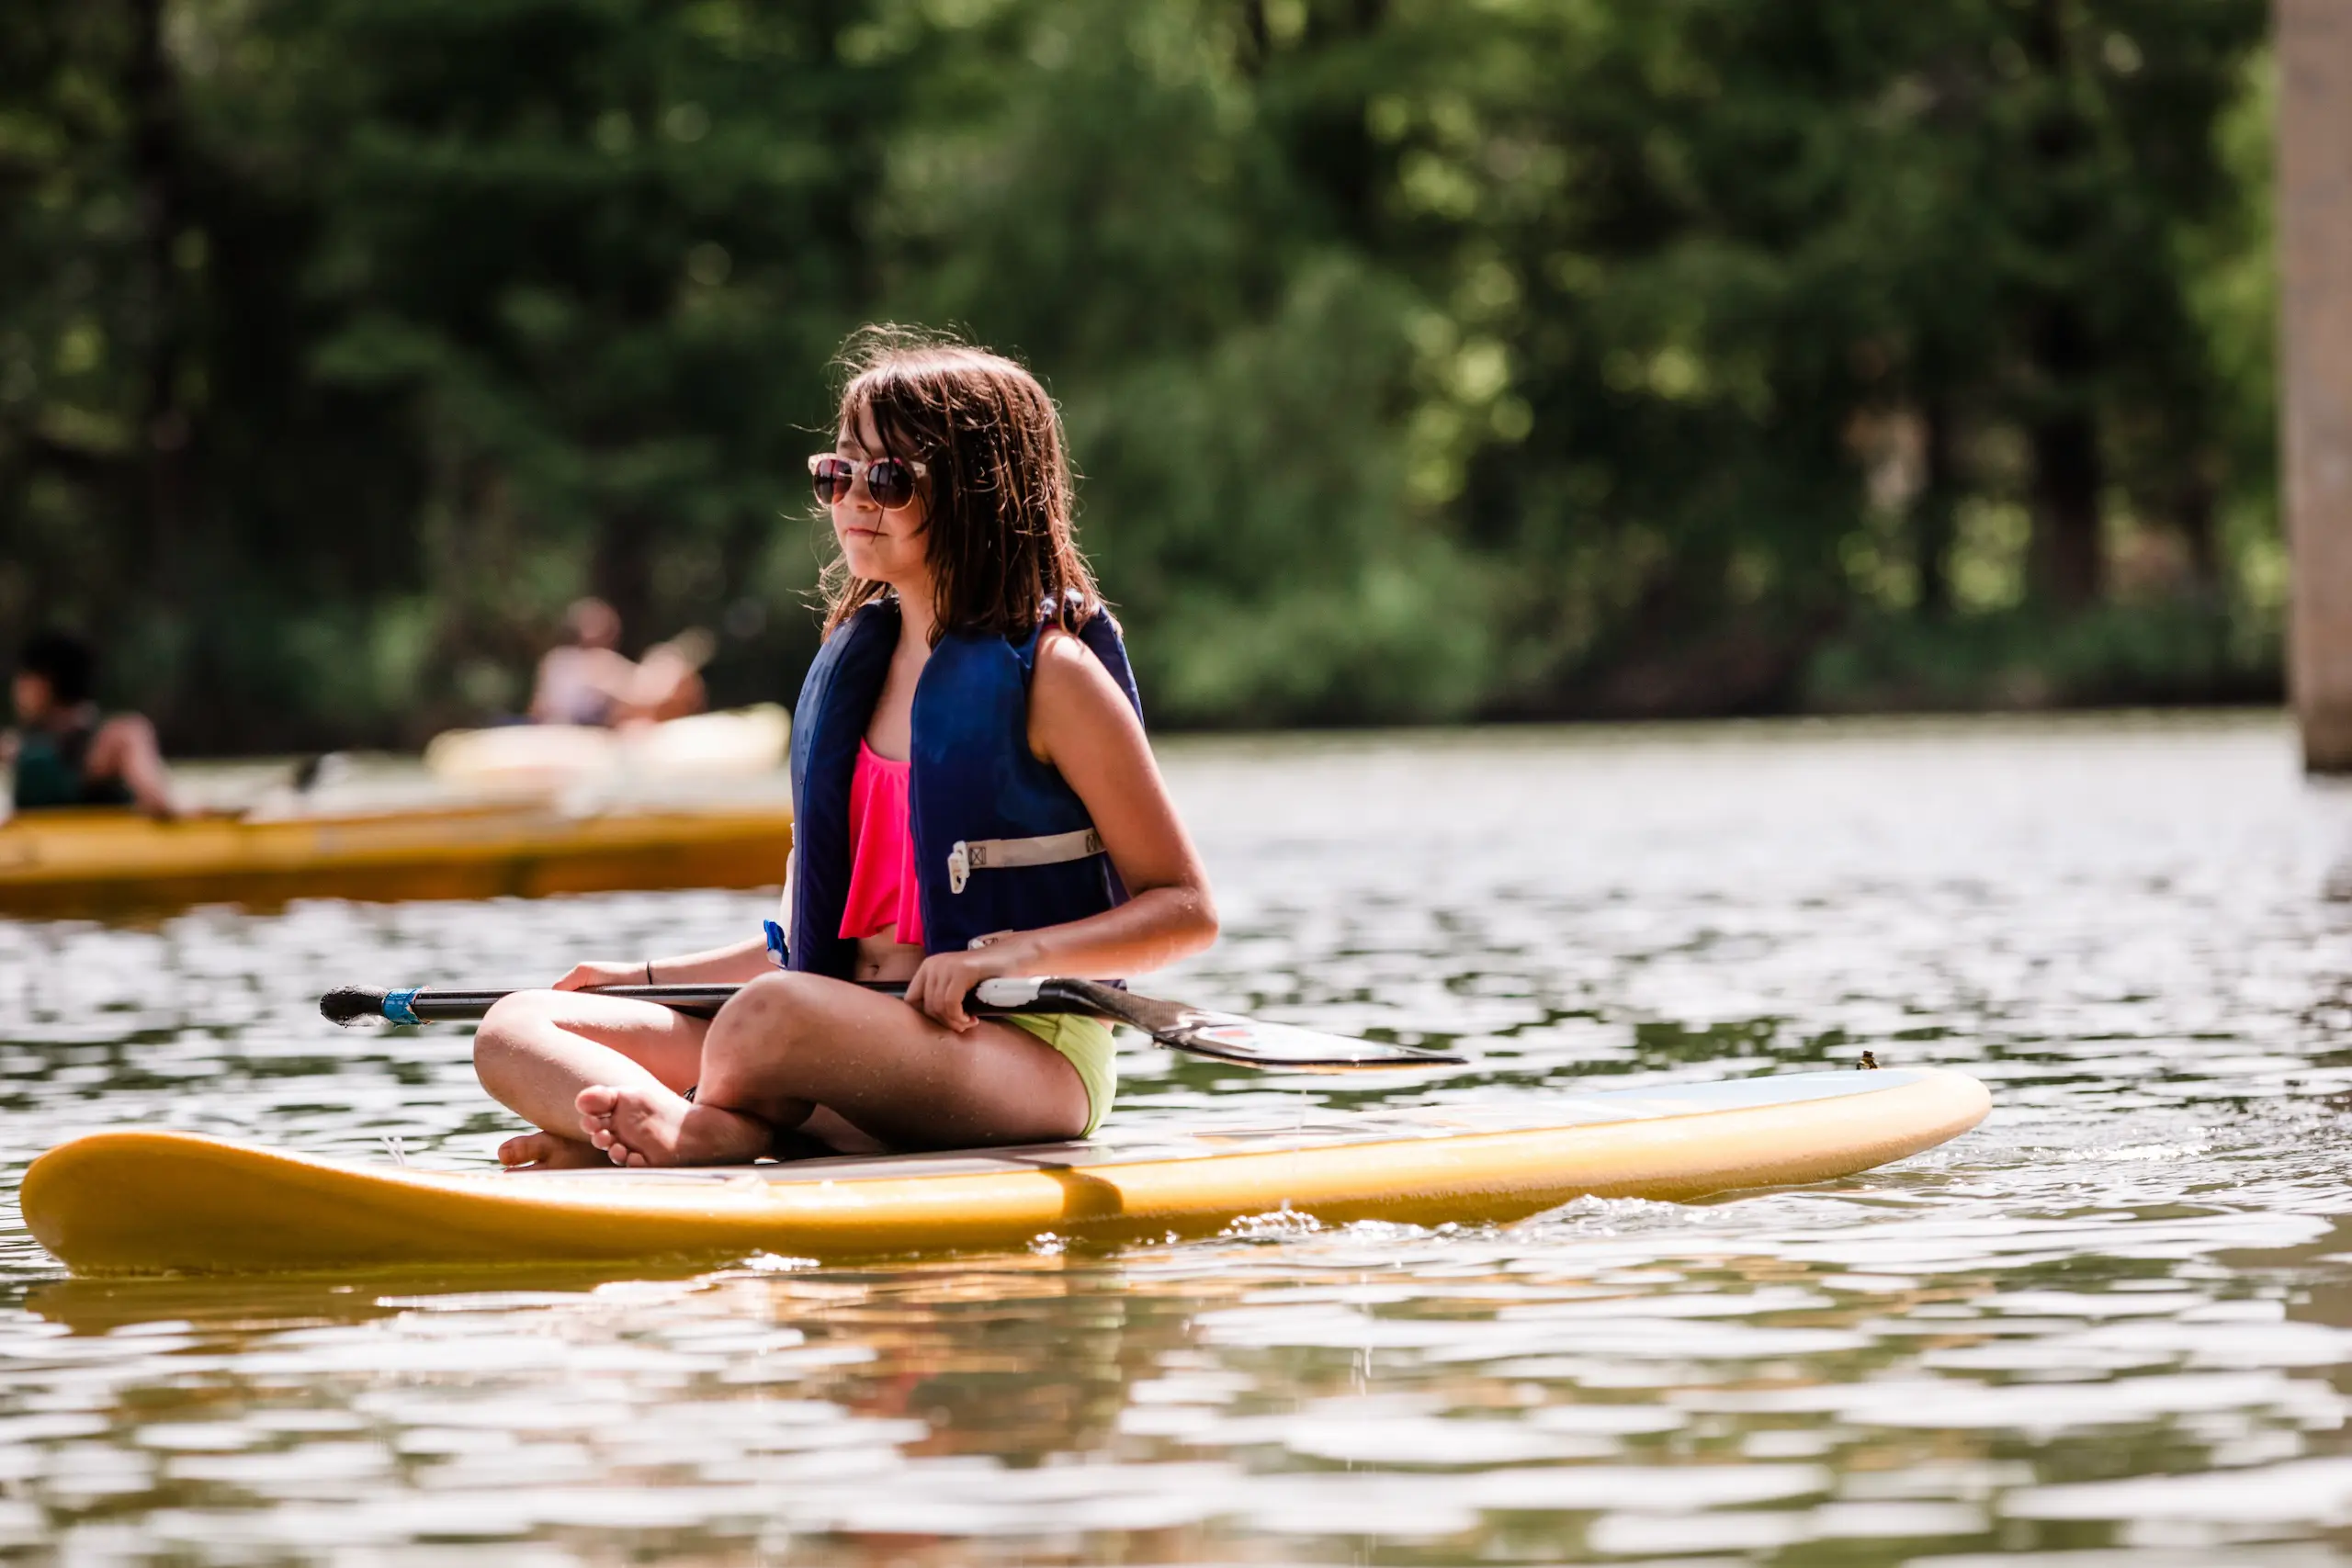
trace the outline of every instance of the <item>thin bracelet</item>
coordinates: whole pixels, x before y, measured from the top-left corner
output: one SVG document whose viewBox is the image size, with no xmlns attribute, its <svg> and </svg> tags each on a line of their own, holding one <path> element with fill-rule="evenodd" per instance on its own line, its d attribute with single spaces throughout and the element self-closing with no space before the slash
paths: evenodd
<svg viewBox="0 0 2352 1568">
<path fill-rule="evenodd" d="M 657 983 L 654 979 L 650 959 L 645 961 L 644 967 L 647 987 L 652 987 Z"/>
</svg>

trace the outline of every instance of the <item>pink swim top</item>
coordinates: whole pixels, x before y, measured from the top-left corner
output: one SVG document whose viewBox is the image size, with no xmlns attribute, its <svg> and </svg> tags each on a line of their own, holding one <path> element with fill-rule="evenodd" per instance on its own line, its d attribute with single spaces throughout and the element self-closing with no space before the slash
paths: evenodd
<svg viewBox="0 0 2352 1568">
<path fill-rule="evenodd" d="M 873 936 L 895 925 L 897 942 L 921 947 L 924 939 L 909 817 L 910 763 L 882 758 L 861 740 L 851 784 L 849 827 L 852 843 L 852 869 L 839 936 L 852 940 Z"/>
</svg>

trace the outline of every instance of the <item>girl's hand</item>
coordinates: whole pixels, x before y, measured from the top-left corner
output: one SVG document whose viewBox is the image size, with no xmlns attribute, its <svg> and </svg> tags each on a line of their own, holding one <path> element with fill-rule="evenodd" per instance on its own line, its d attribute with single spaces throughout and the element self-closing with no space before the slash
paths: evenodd
<svg viewBox="0 0 2352 1568">
<path fill-rule="evenodd" d="M 965 997 L 981 981 L 1014 973 L 1011 953 L 1004 944 L 997 944 L 978 949 L 927 955 L 908 983 L 905 998 L 910 1005 L 957 1033 L 968 1032 L 977 1022 L 965 1010 Z"/>
<path fill-rule="evenodd" d="M 561 991 L 573 991 L 610 986 L 646 985 L 646 964 L 644 961 L 609 961 L 591 960 L 578 964 L 555 983 L 553 988 Z"/>
</svg>

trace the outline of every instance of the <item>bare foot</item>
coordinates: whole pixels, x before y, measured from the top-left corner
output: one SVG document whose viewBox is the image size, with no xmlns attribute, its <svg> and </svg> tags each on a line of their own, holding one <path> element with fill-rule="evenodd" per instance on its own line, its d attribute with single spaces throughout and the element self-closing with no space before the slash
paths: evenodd
<svg viewBox="0 0 2352 1568">
<path fill-rule="evenodd" d="M 496 1153 L 501 1165 L 510 1169 L 592 1168 L 608 1163 L 605 1156 L 591 1145 L 539 1130 L 504 1141 Z"/>
<path fill-rule="evenodd" d="M 617 1089 L 598 1084 L 581 1090 L 575 1101 L 587 1138 L 617 1166 L 711 1165 L 749 1163 L 768 1151 L 772 1130 L 757 1119 L 717 1107 L 689 1102 L 664 1089 Z"/>
</svg>

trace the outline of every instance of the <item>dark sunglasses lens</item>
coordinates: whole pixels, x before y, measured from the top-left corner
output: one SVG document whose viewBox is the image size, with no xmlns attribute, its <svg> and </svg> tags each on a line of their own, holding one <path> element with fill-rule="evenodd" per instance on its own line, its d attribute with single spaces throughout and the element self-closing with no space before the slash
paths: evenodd
<svg viewBox="0 0 2352 1568">
<path fill-rule="evenodd" d="M 894 458 L 883 458 L 871 463 L 865 471 L 867 488 L 876 504 L 886 509 L 902 508 L 911 501 L 914 491 L 914 475 L 908 464 Z"/>
<path fill-rule="evenodd" d="M 854 481 L 854 470 L 847 461 L 836 458 L 824 458 L 811 469 L 812 491 L 819 502 L 825 504 L 836 503 L 846 497 Z"/>
</svg>

